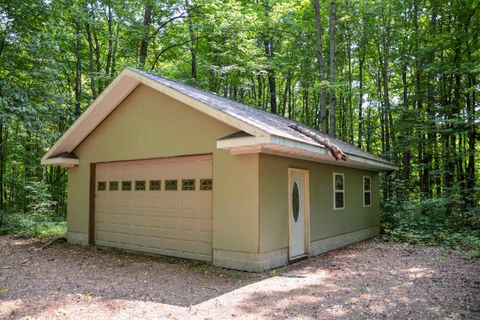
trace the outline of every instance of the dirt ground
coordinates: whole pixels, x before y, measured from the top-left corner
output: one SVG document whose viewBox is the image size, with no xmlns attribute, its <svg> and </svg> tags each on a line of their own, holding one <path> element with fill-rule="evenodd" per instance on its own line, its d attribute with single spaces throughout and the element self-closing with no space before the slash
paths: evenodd
<svg viewBox="0 0 480 320">
<path fill-rule="evenodd" d="M 272 271 L 259 274 L 225 270 L 186 260 L 162 257 L 151 257 L 108 250 L 104 251 L 59 242 L 40 251 L 46 240 L 0 237 L 0 318 L 15 319 L 275 319 L 480 319 L 480 260 L 468 257 L 461 253 L 439 249 L 387 243 L 377 239 L 357 244 Z"/>
</svg>

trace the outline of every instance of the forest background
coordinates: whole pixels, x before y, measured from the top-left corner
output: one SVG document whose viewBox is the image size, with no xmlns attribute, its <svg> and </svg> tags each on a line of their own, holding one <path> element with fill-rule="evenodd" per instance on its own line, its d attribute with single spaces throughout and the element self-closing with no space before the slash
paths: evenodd
<svg viewBox="0 0 480 320">
<path fill-rule="evenodd" d="M 90 0 L 0 0 L 0 233 L 49 235 L 65 231 L 67 173 L 64 168 L 40 166 L 40 158 L 125 66 L 131 66 L 184 82 L 304 123 L 395 163 L 401 169 L 391 174 L 382 176 L 382 228 L 386 239 L 465 248 L 480 256 L 479 162 L 480 64 L 480 5 L 478 0 L 256 0 Z"/>
</svg>

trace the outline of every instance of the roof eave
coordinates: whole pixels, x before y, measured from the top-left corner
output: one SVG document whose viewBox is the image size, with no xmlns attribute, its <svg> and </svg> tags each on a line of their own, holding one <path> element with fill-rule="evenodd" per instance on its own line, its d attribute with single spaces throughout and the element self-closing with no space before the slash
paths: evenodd
<svg viewBox="0 0 480 320">
<path fill-rule="evenodd" d="M 271 135 L 260 137 L 241 137 L 217 141 L 217 148 L 228 150 L 233 154 L 265 153 L 302 159 L 312 161 L 333 164 L 342 166 L 353 167 L 369 170 L 378 171 L 393 171 L 398 170 L 398 167 L 388 163 L 365 158 L 351 154 L 347 154 L 347 161 L 335 160 L 328 151 L 323 147 L 281 137 Z"/>
<path fill-rule="evenodd" d="M 41 164 L 44 165 L 56 165 L 65 168 L 69 168 L 74 167 L 80 164 L 80 160 L 79 159 L 60 157 L 51 157 L 53 158 L 43 159 L 41 160 Z"/>
</svg>

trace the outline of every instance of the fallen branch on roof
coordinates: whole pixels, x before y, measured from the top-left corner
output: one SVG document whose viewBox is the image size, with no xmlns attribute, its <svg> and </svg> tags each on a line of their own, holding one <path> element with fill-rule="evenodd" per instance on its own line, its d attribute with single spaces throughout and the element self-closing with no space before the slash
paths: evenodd
<svg viewBox="0 0 480 320">
<path fill-rule="evenodd" d="M 331 143 L 328 139 L 321 136 L 316 133 L 305 128 L 301 127 L 297 125 L 290 125 L 289 127 L 316 141 L 326 148 L 336 160 L 340 160 L 347 161 L 347 157 L 345 153 L 336 145 Z"/>
</svg>

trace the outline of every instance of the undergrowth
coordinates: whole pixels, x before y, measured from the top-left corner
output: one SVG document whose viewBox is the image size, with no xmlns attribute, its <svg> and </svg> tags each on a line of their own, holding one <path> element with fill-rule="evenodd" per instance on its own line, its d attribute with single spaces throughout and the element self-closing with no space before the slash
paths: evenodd
<svg viewBox="0 0 480 320">
<path fill-rule="evenodd" d="M 410 205 L 394 206 L 390 204 L 385 204 L 382 218 L 382 231 L 384 239 L 388 241 L 403 242 L 411 244 L 416 244 L 432 246 L 440 246 L 445 248 L 466 251 L 470 255 L 476 257 L 480 257 L 480 208 L 475 208 L 470 211 L 447 215 L 441 206 L 432 206 L 426 209 L 418 206 Z"/>
<path fill-rule="evenodd" d="M 45 217 L 37 216 L 32 216 L 31 214 L 19 213 L 6 215 L 4 218 L 4 224 L 0 228 L 0 235 L 12 234 L 25 237 L 36 236 L 42 237 L 61 236 L 66 234 L 67 225 L 64 217 L 49 216 Z"/>
</svg>

